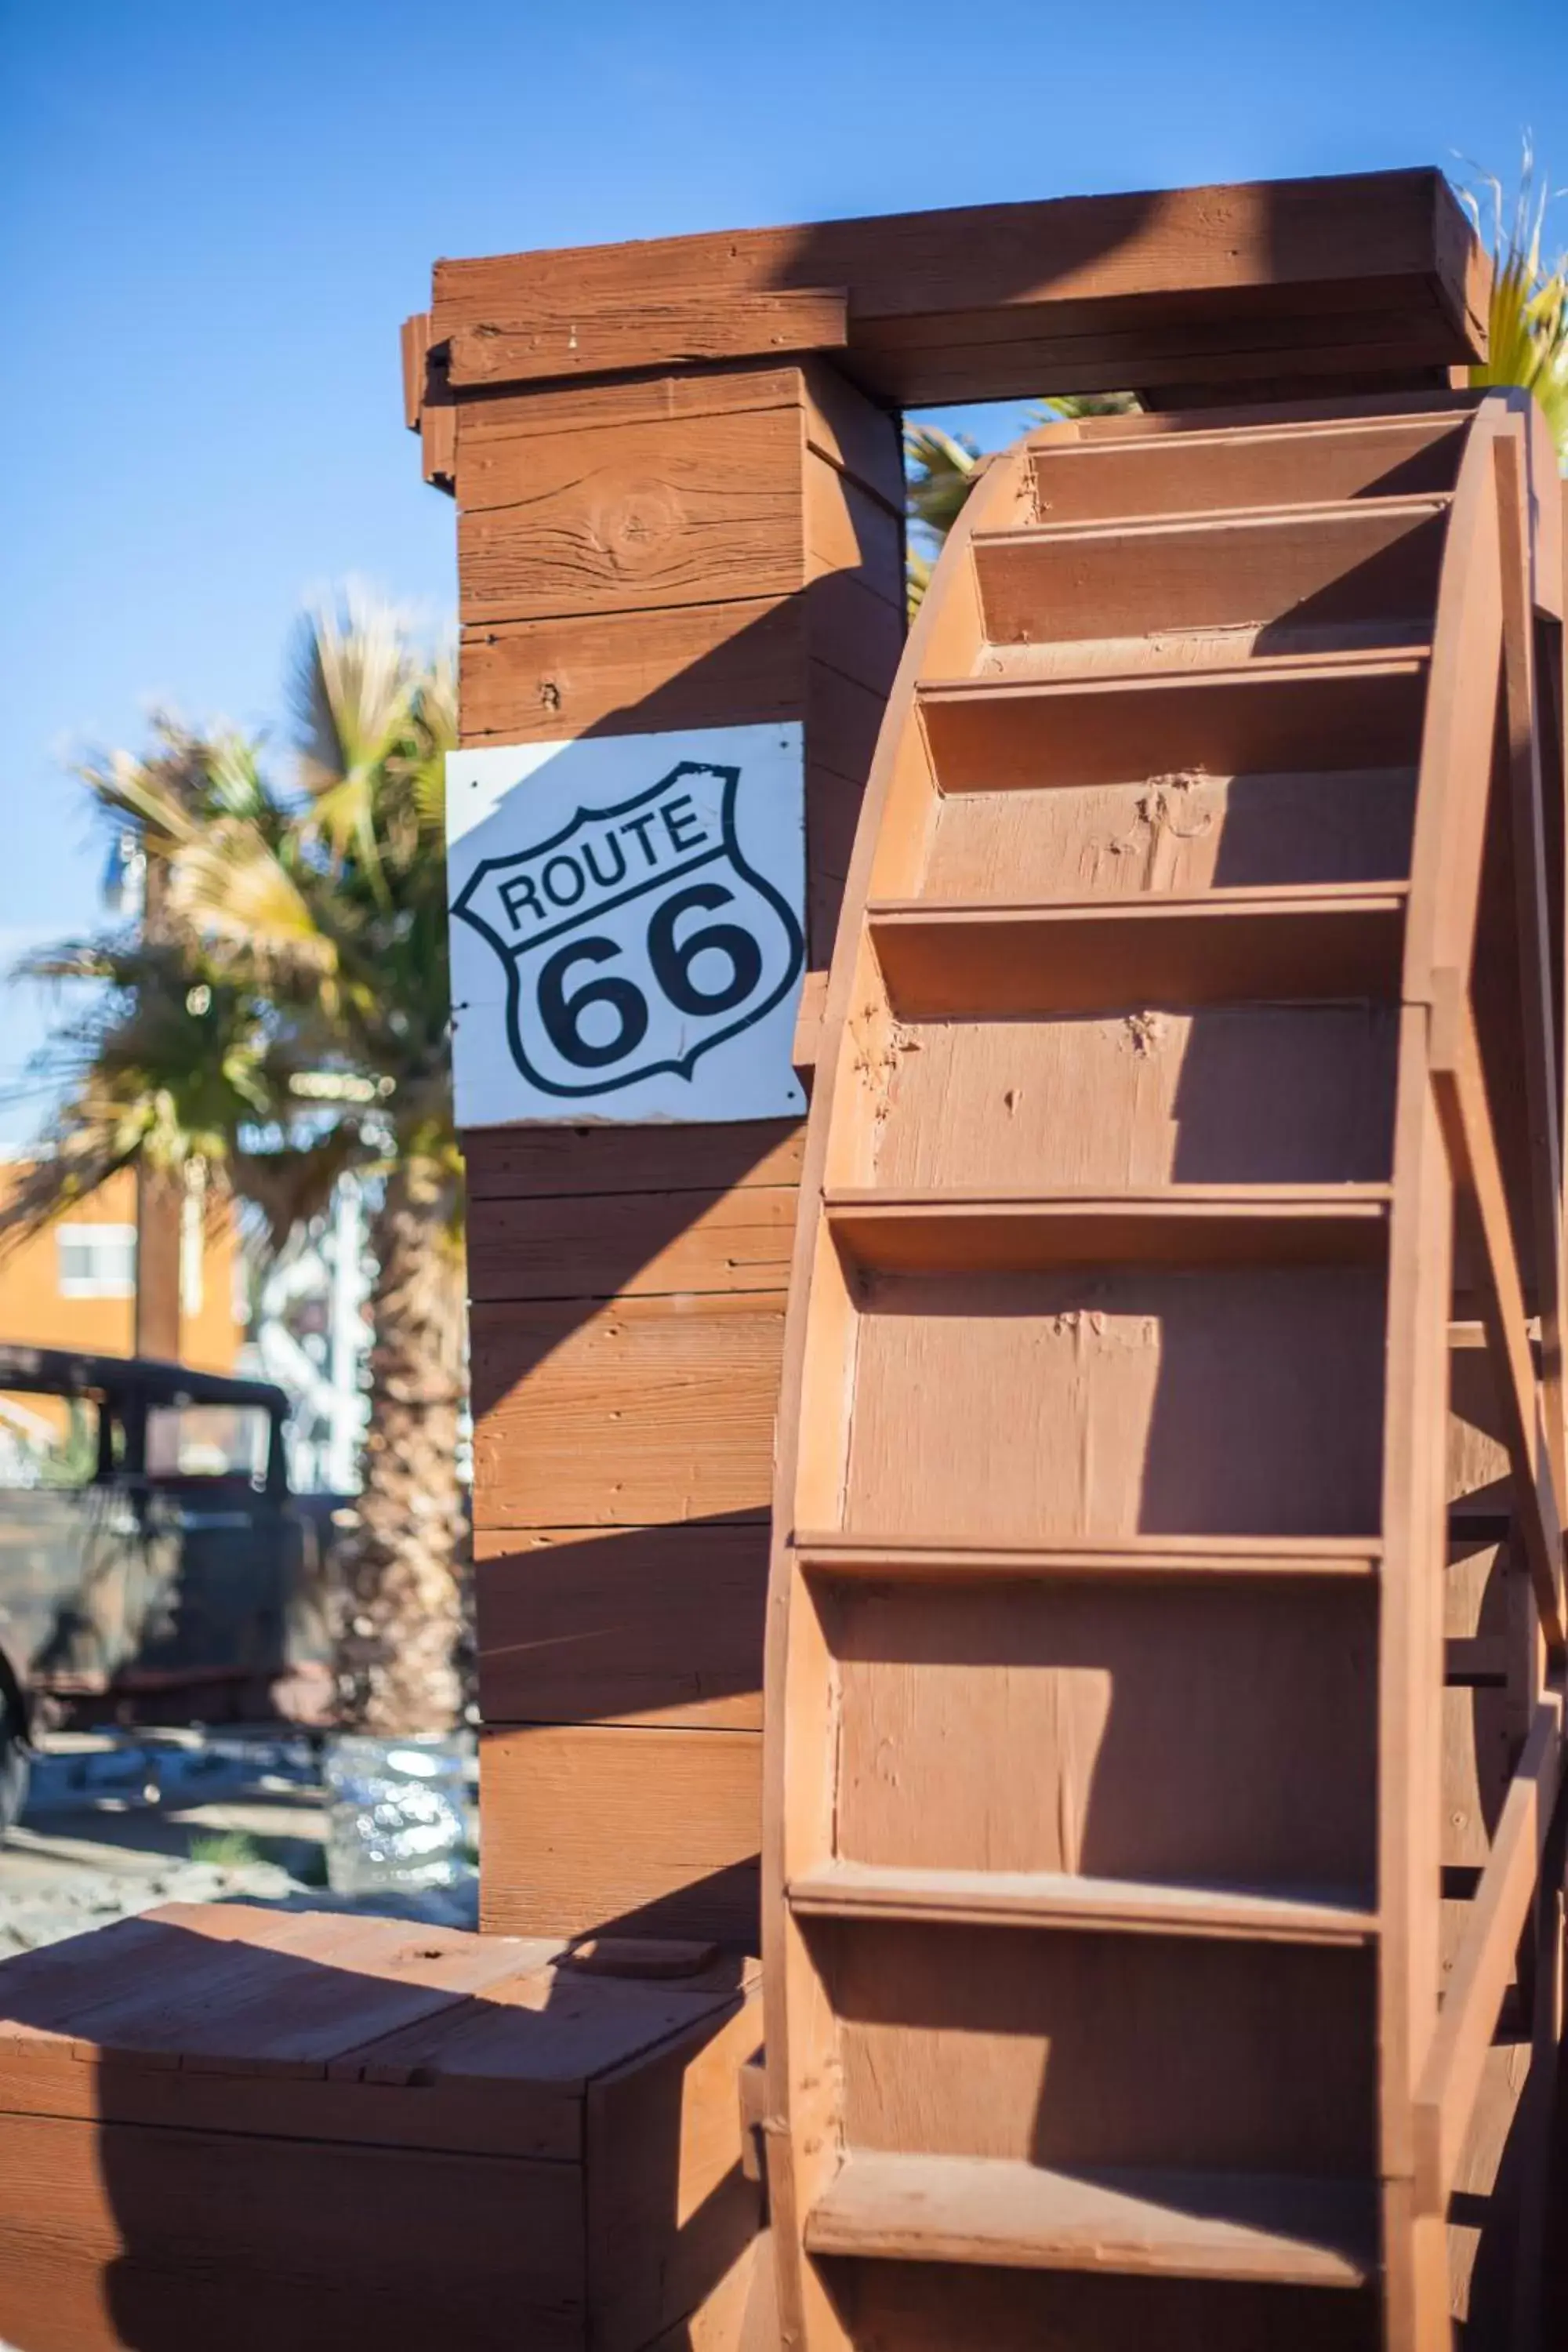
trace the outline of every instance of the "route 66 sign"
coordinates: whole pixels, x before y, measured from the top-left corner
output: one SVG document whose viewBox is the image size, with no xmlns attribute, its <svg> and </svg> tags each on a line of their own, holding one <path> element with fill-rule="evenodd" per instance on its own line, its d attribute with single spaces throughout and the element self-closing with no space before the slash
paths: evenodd
<svg viewBox="0 0 1568 2352">
<path fill-rule="evenodd" d="M 797 722 L 573 740 L 449 754 L 447 779 L 457 1108 L 464 1126 L 526 1120 L 740 1120 L 800 1111 L 805 1099 L 790 1059 L 804 966 L 804 780 L 802 730 Z"/>
</svg>

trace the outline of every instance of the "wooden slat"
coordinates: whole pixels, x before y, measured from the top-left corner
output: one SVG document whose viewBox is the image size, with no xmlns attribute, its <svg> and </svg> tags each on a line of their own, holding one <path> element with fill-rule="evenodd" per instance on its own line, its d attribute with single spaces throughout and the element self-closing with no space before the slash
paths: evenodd
<svg viewBox="0 0 1568 2352">
<path fill-rule="evenodd" d="M 1415 2118 L 1419 2193 L 1427 2210 L 1441 2211 L 1449 2193 L 1505 1991 L 1514 1971 L 1516 1949 L 1531 1901 L 1561 1781 L 1564 1697 L 1560 1678 L 1540 1701 L 1517 1772 L 1510 1783 L 1472 1909 L 1469 1927 L 1448 1984 L 1445 2003 L 1416 2092 Z"/>
<path fill-rule="evenodd" d="M 476 1524 L 492 1527 L 646 1526 L 688 1519 L 766 1516 L 784 1299 L 781 1292 L 737 1292 L 689 1297 L 631 1298 L 612 1302 L 534 1302 L 476 1307 L 472 1318 L 472 1376 L 476 1420 Z"/>
<path fill-rule="evenodd" d="M 1426 662 L 1418 656 L 1307 660 L 1263 656 L 1239 668 L 1075 679 L 935 682 L 920 689 L 919 709 L 943 794 L 1119 782 L 1190 770 L 1221 777 L 1243 772 L 1332 772 L 1412 764 L 1417 746 L 1426 681 Z"/>
<path fill-rule="evenodd" d="M 468 1129 L 462 1138 L 469 1202 L 547 1198 L 567 1195 L 687 1192 L 700 1194 L 718 1188 L 797 1184 L 805 1129 L 796 1121 L 773 1120 L 711 1126 L 590 1127 L 539 1126 Z"/>
<path fill-rule="evenodd" d="M 563 431 L 526 443 L 526 489 L 518 500 L 479 507 L 459 503 L 458 550 L 461 618 L 466 624 L 582 614 L 776 596 L 798 590 L 807 576 L 801 488 L 801 433 L 798 411 L 770 409 L 666 423 Z"/>
<path fill-rule="evenodd" d="M 903 1537 L 879 1540 L 865 1532 L 803 1531 L 795 1538 L 795 1556 L 803 1570 L 837 1577 L 952 1580 L 977 1578 L 1207 1578 L 1226 1576 L 1369 1578 L 1378 1573 L 1379 1546 L 1359 1538 L 1271 1538 L 1264 1542 L 1233 1537 L 1161 1536 L 1114 1543 L 1041 1547 L 979 1545 L 933 1535 L 915 1543 Z"/>
<path fill-rule="evenodd" d="M 1436 972 L 1429 1046 L 1433 1085 L 1457 1182 L 1473 1202 L 1482 1235 L 1488 1281 L 1483 1296 L 1489 1348 L 1499 1369 L 1502 1414 L 1523 1541 L 1543 1631 L 1552 1648 L 1563 1647 L 1563 1532 L 1550 1454 L 1542 1436 L 1540 1403 L 1510 1214 L 1472 1013 L 1457 972 Z"/>
<path fill-rule="evenodd" d="M 465 631 L 460 644 L 463 741 L 559 740 L 590 728 L 602 733 L 667 731 L 685 725 L 748 724 L 792 717 L 806 723 L 810 753 L 844 773 L 863 774 L 867 758 L 865 703 L 876 701 L 871 734 L 901 648 L 901 627 L 885 598 L 868 593 L 850 576 L 826 575 L 798 595 L 542 621 L 486 624 Z M 846 725 L 842 698 L 858 688 L 863 698 Z"/>
<path fill-rule="evenodd" d="M 1450 414 L 1283 424 L 1246 432 L 1190 433 L 1041 445 L 1034 454 L 1033 474 L 1042 523 L 1107 520 L 1368 498 L 1423 495 L 1453 488 L 1467 419 Z"/>
<path fill-rule="evenodd" d="M 838 1246 L 863 1266 L 889 1272 L 1025 1271 L 1062 1265 L 1286 1263 L 1374 1259 L 1385 1244 L 1391 1189 L 1381 1185 L 1344 1185 L 1301 1189 L 1215 1185 L 1096 1196 L 1084 1193 L 1002 1195 L 972 1199 L 932 1192 L 911 1195 L 866 1190 L 828 1192 L 824 1198 L 828 1226 Z"/>
<path fill-rule="evenodd" d="M 868 927 L 897 1015 L 906 1020 L 967 1013 L 1024 1013 L 1247 1001 L 1260 998 L 1337 999 L 1387 995 L 1397 983 L 1405 893 L 1399 887 L 1333 885 L 1276 890 L 1215 890 L 1201 898 L 1018 906 L 879 902 L 867 908 Z"/>
<path fill-rule="evenodd" d="M 892 1867 L 837 1859 L 789 1882 L 791 1908 L 799 1916 L 1063 1928 L 1311 1943 L 1366 1944 L 1376 1932 L 1376 1915 L 1350 1903 L 1228 1889 L 1214 1889 L 1043 1872 Z"/>
<path fill-rule="evenodd" d="M 932 2263 L 963 2263 L 1357 2287 L 1370 2277 L 1373 2261 L 1369 2197 L 1347 2184 L 1307 2179 L 1139 2171 L 1055 2172 L 1029 2164 L 973 2158 L 856 2152 L 850 2155 L 806 2221 L 805 2242 L 812 2252 Z"/>
<path fill-rule="evenodd" d="M 1122 637 L 1258 625 L 1292 632 L 1384 628 L 1393 621 L 1426 618 L 1435 607 L 1447 504 L 1438 500 L 1391 499 L 1318 507 L 1283 508 L 1198 519 L 989 532 L 974 541 L 975 566 L 988 637 L 1004 645 Z"/>
<path fill-rule="evenodd" d="M 846 296 L 842 290 L 794 289 L 727 297 L 721 300 L 653 301 L 625 306 L 609 314 L 530 307 L 526 313 L 458 330 L 450 338 L 450 381 L 459 388 L 479 387 L 837 348 L 847 341 Z"/>
<path fill-rule="evenodd" d="M 561 740 L 588 729 L 605 733 L 668 730 L 684 725 L 749 724 L 800 716 L 804 615 L 795 599 L 744 599 L 560 620 L 491 622 L 464 630 L 459 646 L 461 728 L 464 744 Z"/>
<path fill-rule="evenodd" d="M 271 2139 L 196 2130 L 151 2128 L 115 2119 L 113 2084 L 95 2126 L 52 2116 L 13 2114 L 5 2118 L 5 2195 L 0 2208 L 0 2330 L 14 2344 L 108 2352 L 130 2335 L 179 2352 L 227 2343 L 285 2343 L 307 2352 L 372 2340 L 387 2352 L 424 2352 L 435 2342 L 486 2343 L 500 2308 L 531 2352 L 577 2352 L 584 2338 L 582 2177 L 576 2166 L 449 2155 L 411 2163 L 406 2149 Z"/>
<path fill-rule="evenodd" d="M 795 1188 L 742 1185 L 726 1192 L 633 1192 L 494 1203 L 470 1237 L 468 1256 L 470 1295 L 475 1302 L 626 1297 L 782 1288 L 787 1278 L 795 1218 Z"/>
<path fill-rule="evenodd" d="M 767 1558 L 767 1527 L 755 1522 L 619 1529 L 586 1528 L 539 1531 L 479 1528 L 475 1535 L 477 1644 L 480 1711 L 489 1722 L 604 1720 L 760 1730 L 763 1606 Z"/>
<path fill-rule="evenodd" d="M 757 1930 L 757 1860 L 761 1823 L 761 1735 L 752 1731 L 549 1725 L 486 1728 L 480 1742 L 481 1802 L 486 1832 L 481 1860 L 481 1927 L 486 1935 L 531 1935 L 547 1919 L 558 1935 L 579 1936 L 607 1928 L 653 1936 L 709 1937 L 754 1951 Z"/>
</svg>

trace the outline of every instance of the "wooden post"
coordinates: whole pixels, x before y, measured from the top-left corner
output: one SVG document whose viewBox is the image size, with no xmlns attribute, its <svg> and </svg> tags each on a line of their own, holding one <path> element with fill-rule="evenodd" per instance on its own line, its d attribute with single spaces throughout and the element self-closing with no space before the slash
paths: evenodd
<svg viewBox="0 0 1568 2352">
<path fill-rule="evenodd" d="M 673 1933 L 754 1937 L 760 1809 L 761 1657 L 774 1408 L 800 1150 L 799 1127 L 785 1120 L 733 1125 L 496 1129 L 468 1133 L 483 1788 L 483 1919 L 491 1931 L 568 1933 L 617 1922 Z M 462 622 L 462 739 L 465 746 L 794 719 L 805 724 L 809 965 L 826 964 L 867 766 L 902 638 L 902 474 L 896 421 L 818 362 L 717 367 L 461 401 L 454 411 Z"/>
</svg>

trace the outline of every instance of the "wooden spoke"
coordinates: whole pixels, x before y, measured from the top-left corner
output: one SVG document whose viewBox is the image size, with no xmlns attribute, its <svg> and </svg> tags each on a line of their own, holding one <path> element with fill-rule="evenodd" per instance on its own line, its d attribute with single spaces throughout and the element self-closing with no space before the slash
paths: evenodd
<svg viewBox="0 0 1568 2352">
<path fill-rule="evenodd" d="M 1456 973 L 1439 972 L 1435 992 L 1430 1050 L 1433 1081 L 1457 1181 L 1473 1207 L 1482 1237 L 1486 1283 L 1483 1294 L 1489 1346 L 1503 1371 L 1501 1406 L 1521 1532 L 1543 1631 L 1552 1650 L 1563 1648 L 1562 1525 L 1526 1321 L 1525 1303 L 1510 1222 L 1510 1213 L 1472 1015 Z"/>
</svg>

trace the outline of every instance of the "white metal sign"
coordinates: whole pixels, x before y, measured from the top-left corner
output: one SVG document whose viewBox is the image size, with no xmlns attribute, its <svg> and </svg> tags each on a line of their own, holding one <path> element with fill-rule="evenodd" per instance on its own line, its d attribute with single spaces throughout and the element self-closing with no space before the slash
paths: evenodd
<svg viewBox="0 0 1568 2352">
<path fill-rule="evenodd" d="M 805 1097 L 790 1060 L 804 968 L 805 847 L 803 734 L 798 722 L 589 739 L 453 752 L 446 764 L 457 1116 L 461 1126 L 537 1121 L 733 1121 L 801 1111 Z"/>
</svg>

